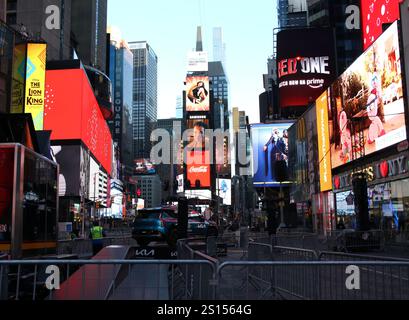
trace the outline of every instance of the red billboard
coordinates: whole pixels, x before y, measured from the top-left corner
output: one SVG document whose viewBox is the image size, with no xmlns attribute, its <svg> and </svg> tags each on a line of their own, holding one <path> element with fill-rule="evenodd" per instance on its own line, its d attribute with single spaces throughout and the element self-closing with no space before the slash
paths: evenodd
<svg viewBox="0 0 409 320">
<path fill-rule="evenodd" d="M 210 151 L 187 151 L 187 178 L 188 184 L 190 181 L 190 187 L 187 187 L 187 189 L 194 189 L 211 188 L 211 166 Z M 197 184 L 200 182 L 200 185 Z"/>
<path fill-rule="evenodd" d="M 65 70 L 49 70 L 46 74 L 46 93 L 44 117 L 44 130 L 52 130 L 51 140 L 82 140 L 94 156 L 101 164 L 108 174 L 111 174 L 112 158 L 112 139 L 110 131 L 105 119 L 101 112 L 93 91 L 90 85 L 85 71 L 81 69 L 69 69 Z"/>
<path fill-rule="evenodd" d="M 403 0 L 361 0 L 361 4 L 363 36 L 363 42 L 365 51 L 383 32 L 383 25 L 391 23 L 399 19 L 399 4 Z"/>
<path fill-rule="evenodd" d="M 335 50 L 334 33 L 332 29 L 324 28 L 312 28 L 308 29 L 292 29 L 280 31 L 277 36 L 277 59 L 280 105 L 281 108 L 292 107 L 304 107 L 315 101 L 330 84 L 332 83 L 336 76 L 336 69 Z"/>
</svg>

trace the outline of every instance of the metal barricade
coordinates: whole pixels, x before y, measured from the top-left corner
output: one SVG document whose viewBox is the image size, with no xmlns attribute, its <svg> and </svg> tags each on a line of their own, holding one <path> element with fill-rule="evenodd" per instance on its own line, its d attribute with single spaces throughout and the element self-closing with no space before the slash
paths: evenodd
<svg viewBox="0 0 409 320">
<path fill-rule="evenodd" d="M 275 246 L 274 248 L 273 246 L 273 260 L 278 261 L 319 261 L 318 256 L 316 252 L 312 250 L 294 248 L 286 247 Z"/>
<path fill-rule="evenodd" d="M 219 282 L 218 293 L 218 300 L 360 300 L 409 300 L 409 262 L 361 262 L 353 261 L 331 262 L 308 261 L 288 262 L 273 262 L 226 262 L 219 266 L 218 271 Z M 262 270 L 258 278 L 253 277 L 255 268 Z"/>
<path fill-rule="evenodd" d="M 248 248 L 248 261 L 272 261 L 273 259 L 273 248 L 271 245 L 262 243 L 250 242 Z"/>
<path fill-rule="evenodd" d="M 56 260 L 37 260 L 35 261 L 0 261 L 1 270 L 10 269 L 7 273 L 7 281 L 10 285 L 8 289 L 7 299 L 12 300 L 124 300 L 166 300 L 193 299 L 198 300 L 215 298 L 215 291 L 216 267 L 213 263 L 206 260 L 112 260 L 78 260 L 74 261 Z M 62 279 L 59 287 L 49 288 L 51 284 L 57 286 L 58 279 Z M 181 274 L 181 269 L 189 272 Z M 47 271 L 50 266 L 54 267 Z M 76 268 L 80 269 L 73 272 Z M 57 273 L 57 269 L 61 274 Z"/>
</svg>

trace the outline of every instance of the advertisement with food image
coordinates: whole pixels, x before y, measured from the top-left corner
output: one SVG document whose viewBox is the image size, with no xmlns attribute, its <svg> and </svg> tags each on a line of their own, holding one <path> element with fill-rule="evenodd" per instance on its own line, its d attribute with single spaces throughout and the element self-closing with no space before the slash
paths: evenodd
<svg viewBox="0 0 409 320">
<path fill-rule="evenodd" d="M 403 86 L 401 64 L 401 54 L 399 44 L 398 24 L 394 23 L 381 37 L 342 74 L 331 87 L 331 94 L 329 116 L 329 124 L 331 135 L 331 146 L 332 168 L 336 168 L 357 159 L 361 154 L 368 155 L 404 141 L 407 137 L 405 118 L 405 105 L 403 95 Z"/>
</svg>

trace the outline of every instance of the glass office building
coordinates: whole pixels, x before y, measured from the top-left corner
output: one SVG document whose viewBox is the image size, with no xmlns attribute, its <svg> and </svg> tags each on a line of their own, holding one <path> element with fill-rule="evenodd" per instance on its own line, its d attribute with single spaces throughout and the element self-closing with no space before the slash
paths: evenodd
<svg viewBox="0 0 409 320">
<path fill-rule="evenodd" d="M 147 42 L 130 42 L 130 48 L 133 54 L 133 65 L 134 69 L 133 80 L 133 132 L 134 154 L 134 159 L 149 158 L 152 145 L 150 141 L 151 134 L 155 127 L 157 120 L 157 71 L 158 59 L 154 51 Z"/>
</svg>

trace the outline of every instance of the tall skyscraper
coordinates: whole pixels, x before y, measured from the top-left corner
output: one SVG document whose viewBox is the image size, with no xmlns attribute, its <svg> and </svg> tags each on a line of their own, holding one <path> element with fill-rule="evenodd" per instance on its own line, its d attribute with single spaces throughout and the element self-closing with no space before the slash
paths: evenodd
<svg viewBox="0 0 409 320">
<path fill-rule="evenodd" d="M 106 73 L 106 42 L 107 20 L 107 0 L 71 0 L 71 26 L 73 37 L 73 43 L 81 60 L 84 64 L 92 66 Z"/>
<path fill-rule="evenodd" d="M 307 12 L 307 7 L 306 0 L 278 0 L 278 20 L 280 28 L 297 27 L 303 27 L 308 25 Z"/>
<path fill-rule="evenodd" d="M 136 42 L 130 42 L 129 45 L 134 57 L 133 96 L 133 132 L 134 154 L 134 159 L 146 158 L 150 158 L 151 145 L 150 138 L 151 134 L 157 122 L 157 73 L 158 59 L 154 51 L 148 43 L 144 41 L 138 41 Z"/>
<path fill-rule="evenodd" d="M 21 33 L 32 40 L 37 41 L 42 40 L 47 42 L 47 60 L 49 61 L 69 59 L 72 58 L 71 39 L 71 0 L 64 1 L 64 7 L 61 7 L 61 0 L 7 0 L 7 23 L 16 29 Z M 62 28 L 58 29 L 49 29 L 45 27 L 44 23 L 49 15 L 45 11 L 46 7 L 50 5 L 56 5 L 60 10 Z M 83 29 L 82 33 L 90 34 L 92 29 Z M 88 32 L 83 31 L 88 30 Z"/>
<path fill-rule="evenodd" d="M 209 79 L 211 83 L 210 88 L 213 93 L 211 105 L 213 106 L 213 122 L 214 120 L 213 128 L 216 129 L 229 130 L 229 85 L 228 78 L 223 67 L 222 62 L 217 61 L 215 62 L 209 62 L 209 72 L 208 70 Z"/>
<path fill-rule="evenodd" d="M 115 32 L 110 32 L 109 57 L 109 62 L 108 66 L 109 76 L 113 84 L 114 110 L 114 118 L 109 123 L 110 128 L 114 142 L 119 146 L 119 158 L 123 170 L 119 170 L 118 176 L 120 180 L 129 181 L 128 177 L 132 176 L 134 167 L 133 140 L 132 107 L 133 99 L 133 88 L 132 84 L 133 78 L 133 55 L 126 42 L 120 38 L 116 38 Z"/>
<path fill-rule="evenodd" d="M 317 27 L 331 27 L 335 29 L 338 71 L 338 73 L 341 73 L 359 57 L 363 50 L 362 39 L 362 33 L 361 28 L 348 28 L 346 20 L 349 15 L 346 10 L 352 6 L 359 8 L 360 4 L 360 0 L 341 0 L 337 1 L 325 0 L 307 0 L 308 6 L 308 14 L 310 26 Z"/>
<path fill-rule="evenodd" d="M 222 62 L 224 69 L 226 69 L 226 45 L 223 40 L 223 31 L 221 27 L 215 27 L 217 28 L 213 28 L 213 61 L 218 61 Z"/>
</svg>

